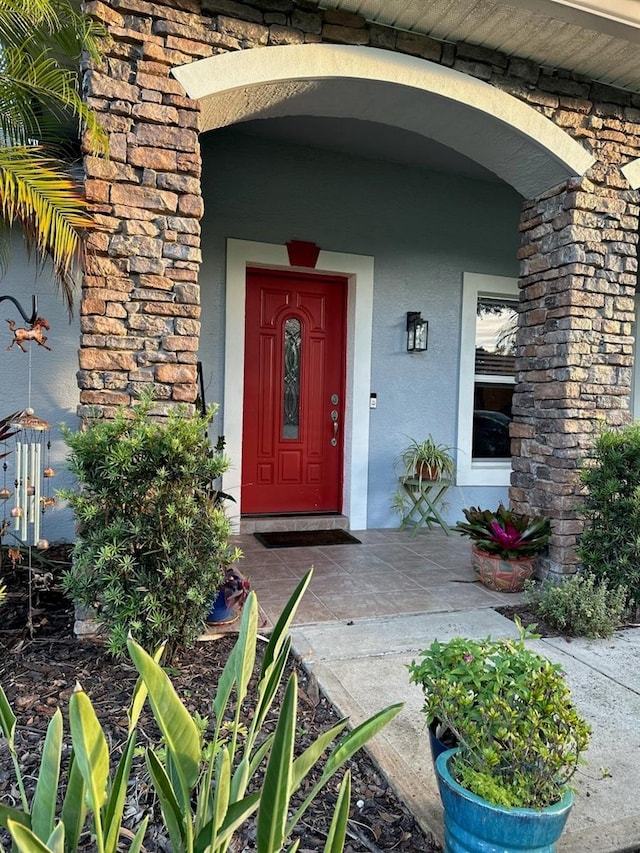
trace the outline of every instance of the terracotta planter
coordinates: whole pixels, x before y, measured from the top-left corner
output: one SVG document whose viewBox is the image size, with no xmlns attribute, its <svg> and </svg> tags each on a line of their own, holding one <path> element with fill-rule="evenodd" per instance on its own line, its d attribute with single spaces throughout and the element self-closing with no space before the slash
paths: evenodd
<svg viewBox="0 0 640 853">
<path fill-rule="evenodd" d="M 481 582 L 487 587 L 495 591 L 512 593 L 522 591 L 525 582 L 533 575 L 534 567 L 533 558 L 521 558 L 506 560 L 500 557 L 483 551 L 472 545 L 471 566 L 478 575 Z"/>
<path fill-rule="evenodd" d="M 416 466 L 414 474 L 416 479 L 424 481 L 434 481 L 440 479 L 437 469 L 433 466 L 426 463 L 421 463 Z"/>
</svg>

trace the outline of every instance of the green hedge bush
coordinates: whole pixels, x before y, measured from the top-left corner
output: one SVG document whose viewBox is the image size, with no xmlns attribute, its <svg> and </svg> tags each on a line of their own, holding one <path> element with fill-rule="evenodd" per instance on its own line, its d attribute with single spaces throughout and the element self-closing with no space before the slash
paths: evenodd
<svg viewBox="0 0 640 853">
<path fill-rule="evenodd" d="M 606 577 L 613 588 L 626 587 L 628 604 L 638 613 L 640 609 L 640 421 L 619 429 L 604 428 L 595 443 L 593 457 L 582 471 L 582 482 L 587 490 L 582 509 L 585 524 L 584 531 L 579 541 L 577 553 L 586 571 L 600 578 Z"/>
<path fill-rule="evenodd" d="M 605 579 L 599 580 L 592 574 L 578 573 L 560 582 L 546 581 L 540 586 L 527 581 L 524 594 L 525 601 L 541 619 L 562 632 L 572 636 L 593 638 L 610 637 L 623 620 L 626 608 L 627 590 L 625 586 L 610 588 Z"/>
<path fill-rule="evenodd" d="M 187 414 L 186 409 L 177 409 L 163 422 L 150 418 L 153 403 L 149 393 L 132 409 L 121 409 L 113 421 L 92 421 L 83 432 L 62 431 L 70 449 L 69 466 L 78 479 L 78 488 L 60 493 L 70 502 L 77 519 L 77 539 L 74 547 L 72 568 L 64 577 L 64 587 L 75 602 L 95 609 L 108 634 L 108 651 L 118 656 L 124 655 L 129 632 L 143 647 L 154 648 L 166 641 L 169 659 L 178 646 L 191 646 L 203 628 L 201 623 L 216 595 L 224 567 L 240 555 L 229 546 L 230 523 L 213 489 L 214 480 L 228 467 L 226 457 L 210 448 L 206 433 L 214 411 L 204 416 Z"/>
</svg>

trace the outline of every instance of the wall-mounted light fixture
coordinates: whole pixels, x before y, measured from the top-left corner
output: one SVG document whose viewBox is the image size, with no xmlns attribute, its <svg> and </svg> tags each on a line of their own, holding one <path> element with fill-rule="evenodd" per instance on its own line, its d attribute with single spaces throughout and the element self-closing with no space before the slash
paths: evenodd
<svg viewBox="0 0 640 853">
<path fill-rule="evenodd" d="M 407 321 L 406 325 L 407 333 L 407 352 L 421 352 L 427 350 L 428 334 L 428 321 L 423 319 L 420 312 L 407 312 Z"/>
</svg>

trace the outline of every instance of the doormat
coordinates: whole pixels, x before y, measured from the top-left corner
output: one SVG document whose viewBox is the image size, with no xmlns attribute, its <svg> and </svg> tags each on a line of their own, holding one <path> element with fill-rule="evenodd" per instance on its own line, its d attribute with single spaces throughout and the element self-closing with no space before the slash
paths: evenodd
<svg viewBox="0 0 640 853">
<path fill-rule="evenodd" d="M 267 548 L 310 547 L 349 544 L 361 544 L 360 540 L 344 530 L 339 529 L 323 530 L 257 532 L 253 535 Z"/>
</svg>

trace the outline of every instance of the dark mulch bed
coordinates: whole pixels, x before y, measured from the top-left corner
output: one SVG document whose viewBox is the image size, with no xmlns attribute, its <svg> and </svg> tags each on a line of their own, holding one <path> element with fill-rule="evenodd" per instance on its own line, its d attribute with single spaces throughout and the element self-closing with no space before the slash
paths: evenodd
<svg viewBox="0 0 640 853">
<path fill-rule="evenodd" d="M 12 570 L 5 553 L 0 576 L 4 576 L 9 595 L 0 615 L 0 681 L 18 718 L 18 750 L 23 771 L 35 783 L 40 751 L 47 724 L 58 706 L 66 716 L 69 698 L 77 679 L 91 699 L 113 751 L 122 746 L 127 735 L 127 710 L 137 674 L 128 662 L 115 662 L 100 646 L 79 642 L 73 635 L 73 608 L 60 590 L 60 571 L 68 564 L 68 546 L 50 548 L 36 588 L 32 589 L 33 631 L 26 629 L 28 615 L 27 570 L 19 566 Z M 437 853 L 442 849 L 422 833 L 419 825 L 363 750 L 352 761 L 352 805 L 346 853 L 373 853 L 390 850 L 406 853 Z M 172 663 L 171 675 L 174 685 L 192 713 L 209 714 L 215 685 L 233 642 L 232 636 L 222 640 L 199 644 L 196 650 L 180 654 Z M 294 660 L 290 668 L 297 667 L 299 682 L 298 742 L 304 747 L 338 720 L 333 708 Z M 152 789 L 141 762 L 134 776 L 127 803 L 125 826 L 135 830 L 145 813 L 153 813 L 144 846 L 148 852 L 171 850 L 159 820 Z M 323 850 L 336 796 L 337 784 L 327 788 L 304 818 L 301 853 Z M 10 759 L 0 741 L 0 801 L 18 805 Z M 155 738 L 152 715 L 142 713 L 139 742 Z M 249 826 L 235 847 L 237 853 L 247 853 L 255 848 Z"/>
<path fill-rule="evenodd" d="M 523 627 L 529 629 L 534 633 L 544 637 L 552 637 L 563 636 L 559 630 L 543 620 L 529 608 L 523 604 L 519 605 L 505 606 L 494 608 L 499 613 L 513 621 L 517 616 Z"/>
</svg>

